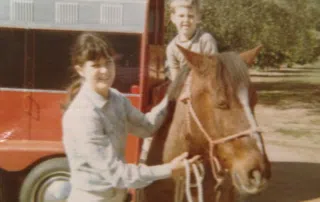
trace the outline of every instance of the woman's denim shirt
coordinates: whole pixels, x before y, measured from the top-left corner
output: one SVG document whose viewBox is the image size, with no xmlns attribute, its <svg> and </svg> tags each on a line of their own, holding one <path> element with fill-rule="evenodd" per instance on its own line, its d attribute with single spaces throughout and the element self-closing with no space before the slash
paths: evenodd
<svg viewBox="0 0 320 202">
<path fill-rule="evenodd" d="M 110 88 L 108 100 L 98 94 L 84 83 L 79 92 L 63 115 L 62 126 L 63 124 L 63 141 L 71 172 L 71 187 L 89 191 L 105 191 L 114 188 L 139 188 L 144 187 L 156 180 L 171 177 L 171 169 L 169 164 L 154 166 L 138 165 L 125 163 L 125 150 L 127 135 L 129 133 L 143 138 L 149 137 L 159 128 L 163 121 L 167 112 L 166 110 L 167 102 L 164 98 L 161 103 L 155 107 L 146 115 L 136 109 L 126 97 L 115 89 Z"/>
</svg>

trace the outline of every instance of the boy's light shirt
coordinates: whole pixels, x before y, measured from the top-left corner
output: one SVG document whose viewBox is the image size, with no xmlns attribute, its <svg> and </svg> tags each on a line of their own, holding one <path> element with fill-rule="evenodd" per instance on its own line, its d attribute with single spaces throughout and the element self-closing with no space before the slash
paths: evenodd
<svg viewBox="0 0 320 202">
<path fill-rule="evenodd" d="M 172 71 L 177 71 L 187 64 L 187 62 L 185 58 L 176 45 L 177 44 L 193 52 L 200 53 L 208 55 L 212 55 L 218 52 L 216 40 L 212 37 L 212 35 L 203 31 L 199 29 L 197 29 L 195 34 L 194 35 L 189 41 L 181 42 L 178 37 L 178 35 L 174 38 L 172 40 L 169 44 L 166 50 L 166 55 L 167 59 L 166 63 L 167 67 L 168 65 L 170 76 Z M 171 76 L 170 79 L 172 79 Z"/>
<path fill-rule="evenodd" d="M 127 98 L 115 89 L 110 89 L 108 101 L 92 90 L 84 83 L 78 94 L 64 114 L 62 122 L 63 130 L 63 141 L 66 153 L 68 158 L 71 171 L 71 183 L 74 188 L 90 191 L 109 191 L 115 188 L 139 188 L 144 187 L 156 180 L 171 177 L 171 168 L 169 164 L 148 167 L 144 165 L 125 164 L 125 149 L 127 134 L 131 133 L 140 137 L 150 137 L 153 133 L 162 123 L 166 114 L 167 101 L 164 99 L 160 104 L 153 108 L 151 112 L 145 115 L 133 106 Z"/>
</svg>

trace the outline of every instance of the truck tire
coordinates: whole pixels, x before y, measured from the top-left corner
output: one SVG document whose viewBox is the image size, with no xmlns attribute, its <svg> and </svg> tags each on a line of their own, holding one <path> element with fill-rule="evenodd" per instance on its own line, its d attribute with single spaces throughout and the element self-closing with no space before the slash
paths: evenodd
<svg viewBox="0 0 320 202">
<path fill-rule="evenodd" d="M 6 187 L 5 178 L 5 171 L 1 169 L 0 170 L 0 201 L 4 201 L 4 202 L 8 201 L 6 191 L 7 185 Z"/>
<path fill-rule="evenodd" d="M 47 160 L 39 164 L 32 169 L 28 174 L 22 184 L 19 197 L 19 202 L 34 202 L 65 201 L 69 195 L 71 187 L 69 181 L 70 176 L 68 163 L 66 158 L 61 157 Z"/>
<path fill-rule="evenodd" d="M 17 194 L 16 194 L 19 189 L 19 184 L 18 179 L 19 173 L 11 172 L 5 171 L 7 170 L 0 169 L 0 201 L 3 202 L 18 202 L 18 198 Z"/>
</svg>

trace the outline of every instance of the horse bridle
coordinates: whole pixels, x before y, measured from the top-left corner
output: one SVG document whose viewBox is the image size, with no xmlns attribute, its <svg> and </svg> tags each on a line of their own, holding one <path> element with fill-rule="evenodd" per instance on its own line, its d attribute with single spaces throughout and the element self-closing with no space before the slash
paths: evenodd
<svg viewBox="0 0 320 202">
<path fill-rule="evenodd" d="M 223 137 L 216 140 L 212 139 L 201 123 L 193 107 L 191 99 L 191 86 L 189 81 L 189 86 L 185 86 L 187 89 L 187 96 L 183 98 L 186 103 L 188 108 L 187 115 L 187 122 L 190 134 L 192 132 L 191 129 L 191 121 L 190 114 L 200 130 L 202 132 L 209 143 L 209 151 L 210 163 L 213 176 L 216 181 L 215 191 L 217 191 L 217 197 L 218 201 L 221 193 L 219 188 L 222 184 L 225 178 L 225 175 L 228 171 L 222 169 L 222 167 L 217 157 L 214 153 L 215 146 L 235 139 L 240 138 L 247 136 L 253 137 L 253 134 L 261 132 L 262 131 L 258 128 L 251 128 L 247 130 L 234 134 L 230 136 Z M 189 74 L 188 80 L 189 79 L 191 79 Z"/>
</svg>

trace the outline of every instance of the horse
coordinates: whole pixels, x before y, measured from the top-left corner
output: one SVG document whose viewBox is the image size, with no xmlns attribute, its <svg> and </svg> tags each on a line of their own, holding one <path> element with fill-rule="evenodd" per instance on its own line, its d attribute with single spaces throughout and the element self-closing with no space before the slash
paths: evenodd
<svg viewBox="0 0 320 202">
<path fill-rule="evenodd" d="M 236 200 L 237 194 L 245 195 L 259 193 L 266 187 L 271 176 L 270 162 L 266 153 L 262 135 L 255 118 L 254 109 L 257 102 L 257 94 L 250 80 L 248 70 L 261 50 L 262 45 L 240 54 L 233 52 L 224 52 L 209 56 L 192 52 L 178 45 L 179 49 L 188 61 L 189 67 L 184 67 L 172 85 L 180 85 L 184 88 L 175 101 L 169 108 L 169 114 L 165 122 L 152 140 L 146 163 L 148 165 L 156 165 L 169 162 L 175 157 L 184 152 L 188 152 L 190 156 L 201 155 L 202 167 L 190 168 L 190 173 L 182 173 L 169 179 L 157 181 L 139 191 L 140 198 L 139 202 L 173 202 L 200 201 L 204 198 L 206 202 L 232 202 Z M 198 183 L 198 189 L 190 188 L 190 183 Z M 189 185 L 190 191 L 183 188 Z M 190 84 L 186 85 L 188 78 Z M 184 182 L 187 177 L 189 182 Z M 188 166 L 186 162 L 186 172 Z M 200 185 L 205 188 L 200 189 Z"/>
</svg>

